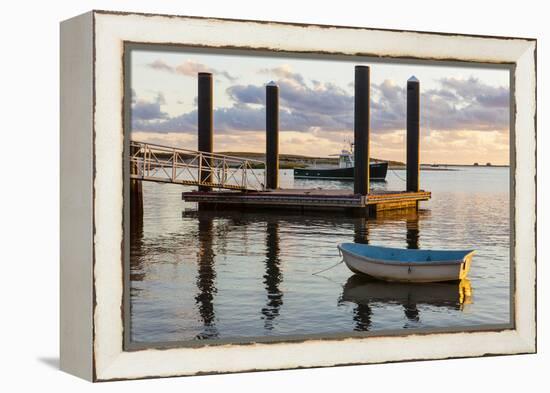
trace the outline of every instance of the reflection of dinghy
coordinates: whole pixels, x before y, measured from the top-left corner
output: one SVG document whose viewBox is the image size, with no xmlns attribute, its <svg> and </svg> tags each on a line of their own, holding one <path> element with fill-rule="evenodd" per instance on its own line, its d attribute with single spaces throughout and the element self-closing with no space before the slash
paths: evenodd
<svg viewBox="0 0 550 393">
<path fill-rule="evenodd" d="M 337 245 L 343 256 L 344 263 L 355 273 L 362 273 L 381 280 L 408 282 L 424 282 L 457 281 L 466 277 L 474 254 L 474 250 L 458 251 L 430 250 L 400 249 L 383 247 L 352 243 L 345 243 Z"/>
<path fill-rule="evenodd" d="M 417 304 L 423 304 L 441 307 L 447 307 L 457 309 L 462 309 L 462 305 L 471 303 L 472 290 L 469 279 L 464 279 L 459 282 L 431 283 L 418 284 L 414 283 L 385 282 L 373 279 L 359 274 L 355 274 L 348 279 L 343 289 L 342 300 L 354 303 L 360 305 L 364 305 L 373 302 L 391 303 L 404 305 Z"/>
</svg>

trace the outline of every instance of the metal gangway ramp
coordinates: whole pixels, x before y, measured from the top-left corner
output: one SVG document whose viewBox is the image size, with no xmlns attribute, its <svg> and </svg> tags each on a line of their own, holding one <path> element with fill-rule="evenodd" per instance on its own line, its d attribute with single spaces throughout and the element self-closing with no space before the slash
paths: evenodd
<svg viewBox="0 0 550 393">
<path fill-rule="evenodd" d="M 212 153 L 191 150 L 136 141 L 130 141 L 130 178 L 137 180 L 178 184 L 190 186 L 205 186 L 214 188 L 247 191 L 259 191 L 265 189 L 265 162 L 257 160 Z"/>
</svg>

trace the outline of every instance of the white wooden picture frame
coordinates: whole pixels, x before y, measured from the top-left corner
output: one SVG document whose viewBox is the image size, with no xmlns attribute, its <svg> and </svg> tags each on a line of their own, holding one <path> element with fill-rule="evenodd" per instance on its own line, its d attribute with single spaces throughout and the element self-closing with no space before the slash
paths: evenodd
<svg viewBox="0 0 550 393">
<path fill-rule="evenodd" d="M 62 22 L 61 28 L 61 369 L 91 381 L 98 381 L 312 367 L 527 353 L 536 352 L 536 39 L 491 37 L 333 26 L 307 25 L 175 16 L 93 11 Z M 371 56 L 383 59 L 417 59 L 422 60 L 506 64 L 512 66 L 511 92 L 514 104 L 510 138 L 512 182 L 511 205 L 513 279 L 513 327 L 496 331 L 472 331 L 396 336 L 357 337 L 333 339 L 314 339 L 297 342 L 209 345 L 193 347 L 124 350 L 123 263 L 124 256 L 123 199 L 123 149 L 124 43 L 133 43 L 306 53 Z"/>
</svg>

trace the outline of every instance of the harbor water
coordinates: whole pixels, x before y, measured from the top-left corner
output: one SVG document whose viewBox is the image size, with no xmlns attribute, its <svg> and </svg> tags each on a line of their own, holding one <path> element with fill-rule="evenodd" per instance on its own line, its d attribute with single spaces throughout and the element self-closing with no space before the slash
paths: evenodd
<svg viewBox="0 0 550 393">
<path fill-rule="evenodd" d="M 432 191 L 432 200 L 422 203 L 418 213 L 389 212 L 374 218 L 354 217 L 339 213 L 305 213 L 286 211 L 197 211 L 196 205 L 181 200 L 181 192 L 194 189 L 173 184 L 143 183 L 144 208 L 143 221 L 132 220 L 130 242 L 130 338 L 132 342 L 145 344 L 168 343 L 202 340 L 228 340 L 245 341 L 263 337 L 279 338 L 315 335 L 349 334 L 353 332 L 399 332 L 405 329 L 459 329 L 505 324 L 510 322 L 510 232 L 509 167 L 454 167 L 453 170 L 430 170 L 421 172 L 421 188 Z M 414 285 L 372 281 L 356 276 L 342 264 L 316 275 L 312 274 L 341 262 L 336 245 L 344 242 L 357 242 L 383 246 L 429 249 L 476 249 L 468 279 L 464 282 Z M 292 170 L 281 170 L 280 175 L 281 188 L 353 188 L 353 182 L 306 180 L 293 180 Z M 405 170 L 388 171 L 387 182 L 372 183 L 372 189 L 404 190 Z"/>
</svg>

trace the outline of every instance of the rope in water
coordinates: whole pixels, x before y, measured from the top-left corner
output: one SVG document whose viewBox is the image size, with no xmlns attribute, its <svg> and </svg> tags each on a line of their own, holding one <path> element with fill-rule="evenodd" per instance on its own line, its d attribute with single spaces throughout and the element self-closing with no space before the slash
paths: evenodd
<svg viewBox="0 0 550 393">
<path fill-rule="evenodd" d="M 343 258 L 342 260 L 337 263 L 336 264 L 329 267 L 320 271 L 312 273 L 312 275 L 316 275 L 323 272 L 327 271 L 335 267 L 344 262 Z"/>
<path fill-rule="evenodd" d="M 406 179 L 404 179 L 400 176 L 398 175 L 394 169 L 390 168 L 390 169 L 395 176 L 401 180 L 401 181 L 406 182 Z"/>
</svg>

